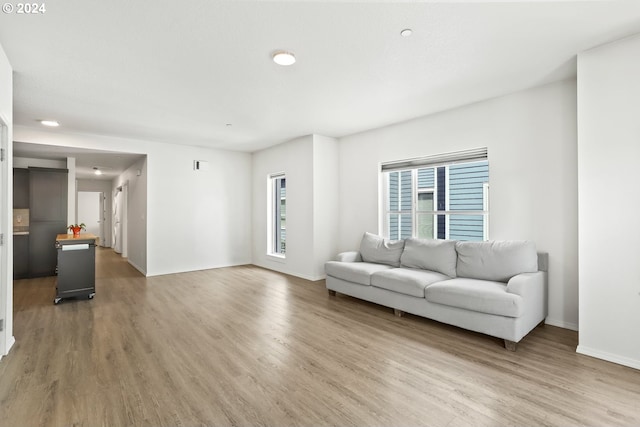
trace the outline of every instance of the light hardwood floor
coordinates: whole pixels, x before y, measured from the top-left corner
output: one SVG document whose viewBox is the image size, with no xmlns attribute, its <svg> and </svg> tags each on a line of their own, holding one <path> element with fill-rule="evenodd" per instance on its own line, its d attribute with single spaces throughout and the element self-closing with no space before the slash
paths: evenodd
<svg viewBox="0 0 640 427">
<path fill-rule="evenodd" d="M 227 268 L 149 278 L 145 278 L 109 250 L 98 250 L 96 299 L 72 301 L 53 306 L 54 278 L 15 281 L 14 288 L 16 345 L 0 363 L 0 426 L 133 426 L 252 425 L 426 426 L 640 425 L 640 371 L 576 354 L 577 333 L 549 326 L 538 327 L 519 344 L 517 353 L 506 351 L 500 340 L 412 316 L 394 317 L 393 310 L 341 295 L 329 297 L 322 282 L 310 282 L 251 266 Z"/>
</svg>

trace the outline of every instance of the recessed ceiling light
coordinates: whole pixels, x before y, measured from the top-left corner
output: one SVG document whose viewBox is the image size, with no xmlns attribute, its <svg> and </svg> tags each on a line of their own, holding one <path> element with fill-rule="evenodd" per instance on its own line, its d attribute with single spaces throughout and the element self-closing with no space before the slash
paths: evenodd
<svg viewBox="0 0 640 427">
<path fill-rule="evenodd" d="M 284 51 L 277 51 L 275 52 L 274 52 L 272 57 L 274 62 L 279 65 L 286 66 L 293 65 L 296 61 L 295 55 L 292 53 Z"/>
<path fill-rule="evenodd" d="M 102 171 L 97 167 L 93 167 L 93 168 L 95 175 L 102 175 Z"/>
<path fill-rule="evenodd" d="M 412 30 L 408 28 L 407 29 L 403 29 L 400 33 L 401 36 L 404 37 L 408 37 L 412 35 Z"/>
<path fill-rule="evenodd" d="M 56 121 L 52 120 L 40 120 L 40 123 L 45 126 L 54 127 L 58 127 L 59 125 L 60 124 Z"/>
</svg>

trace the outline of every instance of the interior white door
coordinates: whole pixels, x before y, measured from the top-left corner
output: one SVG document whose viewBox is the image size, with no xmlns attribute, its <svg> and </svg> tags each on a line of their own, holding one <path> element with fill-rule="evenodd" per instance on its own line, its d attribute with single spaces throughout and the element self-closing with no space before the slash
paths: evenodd
<svg viewBox="0 0 640 427">
<path fill-rule="evenodd" d="M 122 211 L 122 199 L 121 188 L 116 191 L 114 196 L 113 205 L 113 242 L 112 247 L 116 253 L 122 253 L 122 229 L 121 225 Z"/>
<path fill-rule="evenodd" d="M 100 245 L 104 245 L 104 237 L 102 231 L 102 222 L 101 202 L 103 196 L 101 192 L 93 192 L 79 191 L 77 196 L 78 210 L 78 223 L 84 223 L 86 226 L 86 232 L 95 235 L 99 237 Z"/>
<path fill-rule="evenodd" d="M 121 235 L 122 257 L 128 257 L 128 182 L 122 186 L 121 199 L 121 213 L 120 217 L 121 227 Z"/>
</svg>

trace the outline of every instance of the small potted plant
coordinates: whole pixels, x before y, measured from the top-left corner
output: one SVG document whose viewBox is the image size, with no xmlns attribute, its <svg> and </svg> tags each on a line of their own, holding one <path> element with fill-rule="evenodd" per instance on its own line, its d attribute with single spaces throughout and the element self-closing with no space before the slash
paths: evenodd
<svg viewBox="0 0 640 427">
<path fill-rule="evenodd" d="M 68 229 L 72 231 L 74 237 L 79 237 L 81 229 L 82 230 L 86 230 L 86 225 L 83 223 L 79 224 L 75 224 L 69 225 Z"/>
</svg>

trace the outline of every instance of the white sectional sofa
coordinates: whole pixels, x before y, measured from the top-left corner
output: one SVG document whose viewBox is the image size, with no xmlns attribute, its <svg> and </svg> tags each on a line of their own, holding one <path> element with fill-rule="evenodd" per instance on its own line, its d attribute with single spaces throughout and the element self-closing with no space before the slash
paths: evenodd
<svg viewBox="0 0 640 427">
<path fill-rule="evenodd" d="M 327 289 L 332 296 L 337 292 L 393 308 L 398 317 L 405 312 L 504 339 L 506 348 L 515 352 L 517 342 L 544 320 L 547 314 L 547 274 L 548 254 L 536 252 L 535 243 L 528 241 L 507 241 L 469 242 L 410 238 L 403 241 L 389 241 L 370 233 L 364 233 L 359 252 L 347 252 L 339 254 L 336 260 L 325 263 Z"/>
</svg>

